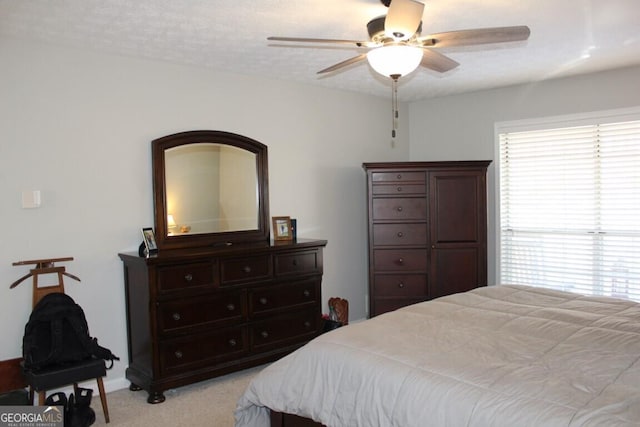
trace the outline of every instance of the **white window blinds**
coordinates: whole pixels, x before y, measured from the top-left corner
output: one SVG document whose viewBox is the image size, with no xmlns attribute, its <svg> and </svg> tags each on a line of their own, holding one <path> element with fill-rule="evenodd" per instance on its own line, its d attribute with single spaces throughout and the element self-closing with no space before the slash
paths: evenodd
<svg viewBox="0 0 640 427">
<path fill-rule="evenodd" d="M 527 284 L 593 295 L 615 296 L 640 301 L 640 120 L 611 123 L 603 123 L 527 131 L 499 133 L 500 155 L 500 252 L 499 271 L 501 283 Z"/>
</svg>

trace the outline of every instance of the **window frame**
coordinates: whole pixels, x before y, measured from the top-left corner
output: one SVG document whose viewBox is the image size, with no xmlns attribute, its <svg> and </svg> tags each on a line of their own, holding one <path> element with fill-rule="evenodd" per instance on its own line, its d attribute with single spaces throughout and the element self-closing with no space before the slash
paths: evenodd
<svg viewBox="0 0 640 427">
<path fill-rule="evenodd" d="M 501 134 L 508 133 L 532 131 L 599 124 L 640 120 L 640 106 L 635 107 L 598 111 L 583 113 L 543 117 L 530 119 L 496 122 L 494 126 L 494 149 L 495 181 L 494 190 L 495 202 L 494 206 L 496 235 L 495 240 L 495 264 L 496 284 L 503 284 L 501 267 L 502 259 L 502 229 L 501 206 L 501 172 L 502 165 L 500 139 Z"/>
</svg>

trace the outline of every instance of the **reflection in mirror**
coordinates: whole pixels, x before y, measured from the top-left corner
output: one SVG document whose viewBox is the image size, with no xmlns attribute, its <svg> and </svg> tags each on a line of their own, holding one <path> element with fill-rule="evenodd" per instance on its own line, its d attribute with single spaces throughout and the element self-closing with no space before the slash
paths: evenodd
<svg viewBox="0 0 640 427">
<path fill-rule="evenodd" d="M 251 230 L 258 229 L 258 178 L 256 164 L 256 154 L 234 146 L 215 143 L 193 143 L 170 148 L 165 151 L 165 176 L 168 235 L 196 234 Z"/>
</svg>

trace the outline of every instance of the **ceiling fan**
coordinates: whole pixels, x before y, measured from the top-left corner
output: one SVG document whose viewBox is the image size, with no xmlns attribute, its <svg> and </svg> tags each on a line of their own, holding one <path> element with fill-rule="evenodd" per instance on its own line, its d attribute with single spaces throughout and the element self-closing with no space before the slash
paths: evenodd
<svg viewBox="0 0 640 427">
<path fill-rule="evenodd" d="M 267 40 L 273 41 L 353 45 L 358 48 L 364 48 L 368 51 L 319 71 L 318 74 L 329 73 L 359 62 L 368 59 L 374 69 L 387 77 L 392 77 L 397 74 L 396 78 L 409 73 L 420 65 L 438 72 L 446 72 L 458 66 L 456 61 L 436 51 L 437 48 L 465 46 L 526 40 L 531 33 L 527 26 L 500 27 L 452 31 L 422 36 L 422 17 L 425 5 L 415 0 L 381 0 L 388 8 L 388 15 L 375 18 L 366 25 L 371 41 L 292 37 L 268 37 Z M 385 59 L 384 52 L 393 50 L 404 52 L 413 52 L 413 60 L 418 62 L 408 73 L 404 67 L 388 65 L 382 72 L 376 68 L 378 59 Z M 388 71 L 405 71 L 405 73 L 384 74 Z M 398 55 L 407 57 L 412 54 Z"/>
<path fill-rule="evenodd" d="M 357 48 L 364 48 L 365 52 L 318 71 L 318 74 L 334 72 L 362 61 L 366 59 L 375 71 L 392 79 L 392 90 L 394 109 L 394 124 L 392 134 L 395 138 L 397 114 L 397 82 L 399 78 L 412 72 L 419 66 L 443 73 L 456 68 L 459 63 L 437 51 L 436 48 L 466 46 L 527 40 L 531 30 L 526 26 L 495 27 L 444 32 L 422 36 L 422 17 L 425 5 L 417 0 L 380 0 L 388 9 L 387 15 L 372 19 L 367 25 L 370 41 L 293 37 L 267 37 L 271 41 L 353 45 Z"/>
</svg>

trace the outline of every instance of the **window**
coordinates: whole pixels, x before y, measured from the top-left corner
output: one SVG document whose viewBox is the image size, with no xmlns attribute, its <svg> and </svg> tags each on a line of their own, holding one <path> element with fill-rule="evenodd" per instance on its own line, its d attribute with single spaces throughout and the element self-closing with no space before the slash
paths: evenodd
<svg viewBox="0 0 640 427">
<path fill-rule="evenodd" d="M 593 295 L 615 296 L 640 301 L 640 113 L 613 114 L 568 120 L 497 125 L 500 156 L 499 167 L 499 283 L 526 284 Z"/>
</svg>

